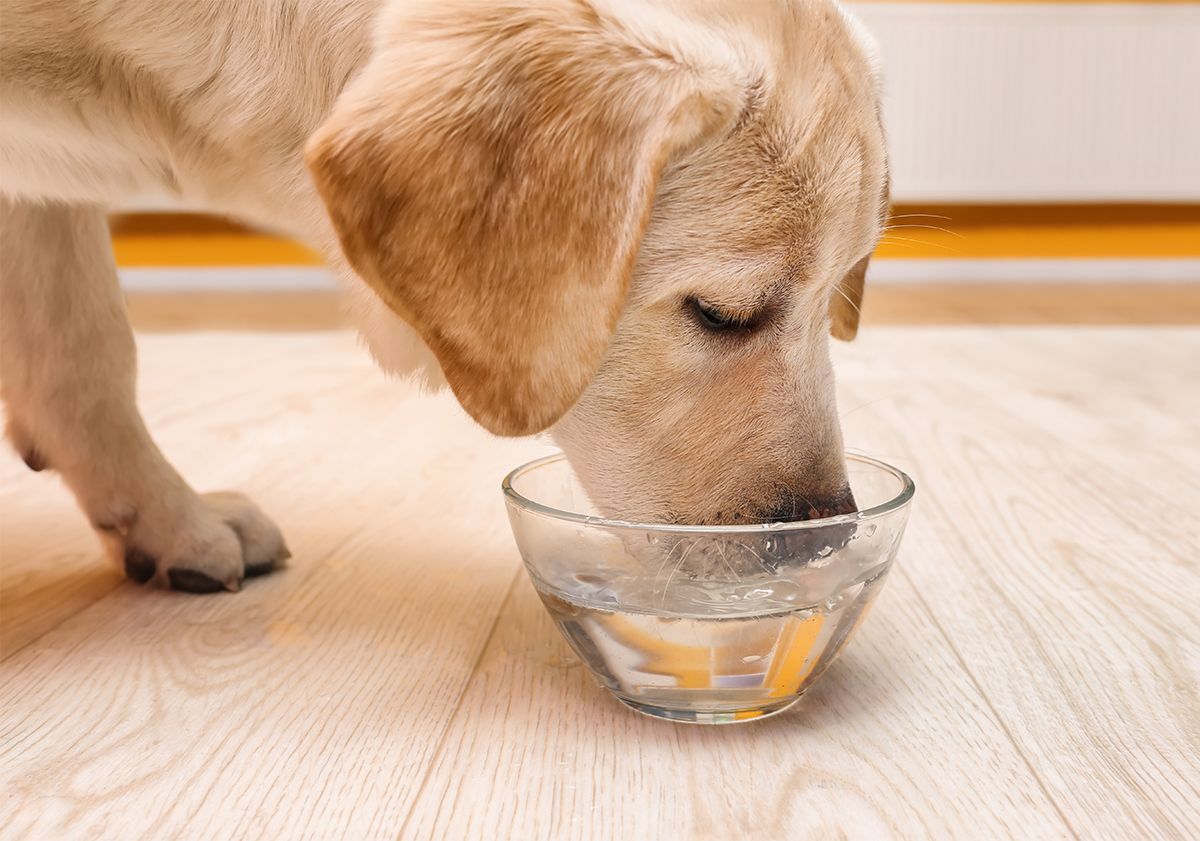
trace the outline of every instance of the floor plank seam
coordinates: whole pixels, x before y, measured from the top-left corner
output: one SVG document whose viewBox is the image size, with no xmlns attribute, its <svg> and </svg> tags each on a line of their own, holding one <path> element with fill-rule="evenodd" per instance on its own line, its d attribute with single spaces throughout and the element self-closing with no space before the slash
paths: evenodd
<svg viewBox="0 0 1200 841">
<path fill-rule="evenodd" d="M 103 594 L 83 605 L 79 609 L 63 618 L 34 637 L 23 642 L 16 648 L 10 651 L 0 648 L 0 664 L 5 662 L 59 629 L 64 625 L 92 609 L 97 604 L 111 596 L 126 583 L 124 579 L 118 579 Z"/>
<path fill-rule="evenodd" d="M 500 625 L 502 619 L 512 599 L 521 574 L 521 568 L 519 564 L 512 576 L 498 610 L 474 662 L 463 683 L 463 689 L 456 700 L 451 714 L 446 718 L 444 727 L 432 752 L 430 762 L 412 799 L 412 804 L 395 837 L 398 841 L 402 841 L 411 819 L 430 779 L 437 761 L 443 750 L 447 739 L 462 708 L 465 697 L 476 673 Z"/>
<path fill-rule="evenodd" d="M 1073 839 L 1080 841 L 1081 837 L 1015 737 L 1007 722 L 997 709 L 963 656 L 915 584 L 902 566 L 899 573 L 904 577 L 920 606 L 926 613 L 934 627 L 941 636 L 996 722 L 1052 807 Z"/>
</svg>

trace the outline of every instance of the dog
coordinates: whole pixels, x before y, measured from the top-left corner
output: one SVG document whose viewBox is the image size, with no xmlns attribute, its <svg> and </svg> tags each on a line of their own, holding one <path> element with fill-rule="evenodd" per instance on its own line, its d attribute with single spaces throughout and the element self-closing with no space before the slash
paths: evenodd
<svg viewBox="0 0 1200 841">
<path fill-rule="evenodd" d="M 193 592 L 237 590 L 245 577 L 277 569 L 289 554 L 279 529 L 240 493 L 196 493 L 160 454 L 135 407 L 135 349 L 112 258 L 104 208 L 152 191 L 311 243 L 341 275 L 366 344 L 383 369 L 449 387 L 473 420 L 500 436 L 550 431 L 599 510 L 628 519 L 705 524 L 808 518 L 852 511 L 829 357 L 829 337 L 854 338 L 867 260 L 886 222 L 888 181 L 876 49 L 864 29 L 834 0 L 202 0 L 188 3 L 8 0 L 0 33 L 0 367 L 9 439 L 31 469 L 58 472 L 112 555 L 131 578 Z"/>
</svg>

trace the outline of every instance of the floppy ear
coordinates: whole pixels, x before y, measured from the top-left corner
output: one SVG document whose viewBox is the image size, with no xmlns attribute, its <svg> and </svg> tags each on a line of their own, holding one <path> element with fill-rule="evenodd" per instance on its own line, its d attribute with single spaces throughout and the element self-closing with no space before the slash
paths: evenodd
<svg viewBox="0 0 1200 841">
<path fill-rule="evenodd" d="M 837 285 L 830 300 L 831 335 L 839 340 L 849 341 L 854 339 L 857 333 L 864 290 L 865 276 L 869 263 L 870 255 L 860 260 Z"/>
<path fill-rule="evenodd" d="M 493 433 L 519 435 L 546 429 L 571 407 L 596 371 L 616 326 L 661 173 L 669 159 L 734 120 L 740 105 L 740 86 L 721 74 L 686 68 L 666 52 L 628 43 L 632 37 L 582 4 L 542 8 L 536 4 L 472 0 L 453 4 L 407 2 L 384 32 L 368 65 L 339 99 L 332 114 L 307 143 L 307 162 L 349 262 L 388 306 L 415 328 L 437 357 L 450 386 L 468 414 Z"/>
</svg>

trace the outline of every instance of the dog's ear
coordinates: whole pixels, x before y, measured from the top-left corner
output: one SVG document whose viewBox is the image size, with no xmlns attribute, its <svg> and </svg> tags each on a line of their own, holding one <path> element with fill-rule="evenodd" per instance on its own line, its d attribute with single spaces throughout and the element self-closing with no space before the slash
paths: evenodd
<svg viewBox="0 0 1200 841">
<path fill-rule="evenodd" d="M 350 264 L 390 308 L 414 327 L 433 351 L 462 407 L 480 424 L 497 434 L 526 434 L 550 427 L 577 400 L 602 360 L 626 298 L 628 282 L 664 166 L 675 156 L 732 123 L 741 107 L 741 86 L 727 74 L 682 63 L 674 56 L 640 42 L 581 3 L 550 10 L 536 4 L 470 0 L 452 5 L 408 2 L 384 30 L 372 58 L 306 146 L 307 162 Z"/>
<path fill-rule="evenodd" d="M 870 260 L 870 255 L 861 259 L 847 274 L 835 288 L 830 302 L 831 332 L 832 336 L 840 340 L 849 341 L 853 340 L 857 334 L 863 297 L 866 271 Z"/>
</svg>

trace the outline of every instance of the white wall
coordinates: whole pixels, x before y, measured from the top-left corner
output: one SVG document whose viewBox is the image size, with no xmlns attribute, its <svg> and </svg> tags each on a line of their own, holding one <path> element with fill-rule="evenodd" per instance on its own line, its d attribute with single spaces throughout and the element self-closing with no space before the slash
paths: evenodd
<svg viewBox="0 0 1200 841">
<path fill-rule="evenodd" d="M 880 41 L 885 67 L 885 110 L 894 170 L 894 194 L 898 201 L 994 202 L 1007 201 L 1200 201 L 1200 4 L 1131 3 L 1127 4 L 849 3 Z"/>
</svg>

